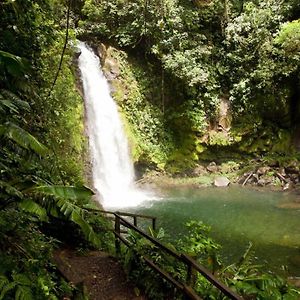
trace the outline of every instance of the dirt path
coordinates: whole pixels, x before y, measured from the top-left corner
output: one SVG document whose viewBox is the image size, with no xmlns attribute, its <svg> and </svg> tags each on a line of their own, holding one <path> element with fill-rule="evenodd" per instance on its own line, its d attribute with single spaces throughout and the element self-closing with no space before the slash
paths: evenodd
<svg viewBox="0 0 300 300">
<path fill-rule="evenodd" d="M 145 297 L 141 296 L 137 296 L 134 292 L 134 286 L 128 281 L 122 268 L 116 259 L 105 253 L 97 251 L 93 251 L 83 256 L 78 255 L 75 251 L 69 250 L 58 250 L 54 255 L 55 262 L 58 268 L 66 278 L 69 281 L 75 284 L 83 283 L 88 293 L 90 300 L 145 300 Z"/>
</svg>

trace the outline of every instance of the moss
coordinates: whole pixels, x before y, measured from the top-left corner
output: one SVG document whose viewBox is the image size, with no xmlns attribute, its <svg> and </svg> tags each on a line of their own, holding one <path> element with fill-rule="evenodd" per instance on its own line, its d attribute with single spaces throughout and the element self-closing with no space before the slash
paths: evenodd
<svg viewBox="0 0 300 300">
<path fill-rule="evenodd" d="M 220 132 L 214 131 L 210 131 L 209 134 L 209 145 L 215 145 L 226 146 L 231 144 L 232 143 L 232 139 L 231 139 L 230 135 L 222 131 Z"/>
<path fill-rule="evenodd" d="M 198 160 L 198 156 L 193 153 L 194 152 L 189 152 L 188 150 L 183 148 L 184 149 L 179 149 L 173 152 L 170 156 L 166 164 L 166 169 L 168 173 L 174 174 L 184 172 L 196 166 L 196 161 Z"/>
<path fill-rule="evenodd" d="M 112 81 L 113 91 L 113 96 L 119 105 L 121 111 L 133 158 L 136 163 L 155 165 L 158 169 L 163 170 L 169 155 L 175 149 L 173 138 L 167 126 L 165 116 L 161 108 L 160 84 L 159 79 L 156 75 L 155 65 L 147 64 L 136 56 L 132 57 L 124 52 L 110 47 L 108 59 L 114 59 L 118 65 L 119 75 Z"/>
<path fill-rule="evenodd" d="M 278 138 L 277 138 L 272 146 L 272 149 L 271 149 L 273 153 L 283 153 L 281 154 L 288 153 L 292 153 L 296 151 L 292 145 L 291 133 L 285 130 L 279 130 L 278 133 Z"/>
</svg>

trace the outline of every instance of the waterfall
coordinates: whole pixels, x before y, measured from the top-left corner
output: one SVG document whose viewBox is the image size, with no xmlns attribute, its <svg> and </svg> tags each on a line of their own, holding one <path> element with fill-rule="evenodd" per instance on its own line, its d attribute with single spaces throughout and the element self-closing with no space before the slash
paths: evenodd
<svg viewBox="0 0 300 300">
<path fill-rule="evenodd" d="M 145 199 L 145 195 L 134 187 L 134 173 L 133 164 L 130 158 L 127 140 L 123 128 L 118 111 L 118 107 L 110 95 L 110 88 L 102 71 L 99 59 L 92 50 L 84 42 L 79 42 L 78 47 L 81 52 L 78 62 L 83 86 L 86 115 L 87 128 L 89 139 L 89 144 L 92 166 L 93 183 L 100 199 L 99 200 L 104 207 L 118 207 L 135 206 Z"/>
</svg>

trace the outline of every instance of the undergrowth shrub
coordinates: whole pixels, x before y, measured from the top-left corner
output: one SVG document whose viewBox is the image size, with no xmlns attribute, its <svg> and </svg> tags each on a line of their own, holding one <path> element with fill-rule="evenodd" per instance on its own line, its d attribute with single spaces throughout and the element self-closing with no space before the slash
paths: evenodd
<svg viewBox="0 0 300 300">
<path fill-rule="evenodd" d="M 245 299 L 273 300 L 297 300 L 300 296 L 300 290 L 292 286 L 283 278 L 270 272 L 266 272 L 263 266 L 255 265 L 253 261 L 254 254 L 252 250 L 252 245 L 251 243 L 238 262 L 232 264 L 228 266 L 224 265 L 218 252 L 221 247 L 209 235 L 210 227 L 200 222 L 192 221 L 186 224 L 189 230 L 189 235 L 180 240 L 173 243 L 166 242 L 165 234 L 163 228 L 156 232 L 149 231 L 159 241 L 175 251 L 182 252 L 189 255 L 200 264 L 207 268 L 211 272 L 220 280 Z M 163 270 L 168 273 L 179 282 L 185 283 L 187 275 L 187 269 L 185 265 L 164 252 L 150 242 L 146 239 L 133 232 L 129 232 L 128 239 L 135 247 L 123 249 L 122 258 L 130 279 L 134 281 L 139 287 L 145 291 L 149 299 L 182 299 L 183 295 L 176 291 L 172 285 L 164 280 L 145 263 L 142 257 L 146 257 L 150 259 Z M 210 299 L 215 300 L 228 299 L 203 276 L 197 272 L 192 275 L 192 284 L 195 292 L 205 299 Z"/>
<path fill-rule="evenodd" d="M 22 299 L 26 300 L 39 299 L 61 299 L 62 296 L 67 296 L 72 294 L 72 287 L 61 278 L 55 266 L 51 261 L 52 253 L 58 241 L 44 235 L 38 228 L 36 224 L 38 220 L 34 217 L 26 213 L 18 211 L 17 209 L 6 209 L 0 211 L 0 284 L 0 299 L 10 300 L 11 299 Z"/>
</svg>

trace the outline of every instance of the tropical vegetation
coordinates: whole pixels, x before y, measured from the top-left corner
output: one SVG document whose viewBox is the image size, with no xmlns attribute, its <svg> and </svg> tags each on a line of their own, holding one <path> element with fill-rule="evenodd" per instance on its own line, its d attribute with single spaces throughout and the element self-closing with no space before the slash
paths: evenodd
<svg viewBox="0 0 300 300">
<path fill-rule="evenodd" d="M 64 296 L 72 297 L 77 292 L 59 274 L 51 259 L 55 248 L 70 241 L 85 248 L 111 249 L 111 234 L 96 234 L 97 229 L 110 225 L 104 220 L 98 220 L 87 209 L 95 206 L 92 201 L 93 191 L 89 189 L 87 143 L 84 131 L 84 112 L 76 66 L 76 54 L 73 46 L 77 38 L 86 40 L 97 48 L 103 42 L 105 50 L 101 53 L 112 60 L 118 68 L 113 79 L 114 96 L 122 111 L 136 164 L 143 171 L 153 169 L 173 174 L 194 168 L 201 160 L 271 156 L 281 157 L 290 156 L 299 165 L 297 148 L 300 126 L 300 6 L 299 0 L 190 0 L 109 0 L 25 0 L 1 0 L 0 5 L 0 269 L 0 299 L 60 299 Z M 255 299 L 296 299 L 300 293 L 281 279 L 264 274 L 258 267 L 251 265 L 247 254 L 242 261 L 229 267 L 219 266 L 216 271 L 225 282 L 239 292 Z M 219 264 L 215 252 L 219 248 L 207 235 L 207 227 L 190 224 L 191 237 L 175 246 L 186 252 L 191 252 L 203 263 L 204 258 Z M 210 286 L 203 290 L 203 278 L 197 278 L 196 285 L 200 293 L 214 300 L 217 296 Z M 159 288 L 149 279 L 147 289 L 153 293 L 152 298 L 163 297 Z M 134 254 L 126 254 L 127 266 L 138 263 Z M 130 274 L 136 280 L 148 270 L 141 269 Z M 141 250 L 153 255 L 143 242 L 136 240 Z M 59 233 L 63 227 L 69 236 L 63 236 Z M 175 272 L 174 265 L 168 264 L 169 272 Z M 105 72 L 112 72 L 108 65 Z"/>
</svg>

